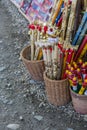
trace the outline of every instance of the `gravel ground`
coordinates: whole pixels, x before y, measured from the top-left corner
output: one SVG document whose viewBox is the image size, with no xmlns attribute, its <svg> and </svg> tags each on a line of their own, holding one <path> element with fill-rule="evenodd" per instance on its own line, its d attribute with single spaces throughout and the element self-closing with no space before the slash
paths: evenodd
<svg viewBox="0 0 87 130">
<path fill-rule="evenodd" d="M 10 130 L 10 129 L 14 130 L 18 129 L 19 130 L 87 130 L 87 115 L 82 115 L 75 112 L 72 105 L 72 102 L 71 102 L 65 106 L 60 107 L 56 107 L 48 103 L 46 96 L 44 86 L 45 88 L 44 82 L 34 81 L 31 77 L 27 70 L 20 59 L 20 53 L 23 48 L 27 45 L 29 44 L 29 38 L 27 34 L 28 32 L 27 26 L 28 22 L 18 11 L 16 7 L 6 0 L 0 0 L 0 130 Z"/>
</svg>

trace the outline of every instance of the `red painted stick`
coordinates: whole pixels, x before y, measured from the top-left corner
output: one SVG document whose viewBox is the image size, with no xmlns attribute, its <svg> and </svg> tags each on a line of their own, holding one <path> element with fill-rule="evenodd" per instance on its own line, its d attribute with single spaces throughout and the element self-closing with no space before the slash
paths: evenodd
<svg viewBox="0 0 87 130">
<path fill-rule="evenodd" d="M 84 38 L 84 39 L 77 52 L 75 56 L 74 61 L 78 61 L 77 60 L 81 54 L 81 53 L 87 42 L 87 34 Z"/>
</svg>

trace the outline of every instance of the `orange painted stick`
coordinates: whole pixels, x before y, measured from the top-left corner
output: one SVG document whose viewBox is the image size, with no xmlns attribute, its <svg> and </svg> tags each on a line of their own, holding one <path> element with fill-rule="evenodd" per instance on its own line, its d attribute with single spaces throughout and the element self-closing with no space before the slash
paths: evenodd
<svg viewBox="0 0 87 130">
<path fill-rule="evenodd" d="M 59 0 L 57 4 L 57 8 L 53 16 L 52 23 L 53 25 L 55 21 L 57 16 L 58 16 L 58 14 L 60 10 L 62 4 L 64 0 Z"/>
</svg>

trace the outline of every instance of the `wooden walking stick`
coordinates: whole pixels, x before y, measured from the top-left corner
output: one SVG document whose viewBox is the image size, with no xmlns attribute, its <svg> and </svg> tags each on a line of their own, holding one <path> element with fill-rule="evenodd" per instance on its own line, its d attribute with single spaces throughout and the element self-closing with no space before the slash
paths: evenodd
<svg viewBox="0 0 87 130">
<path fill-rule="evenodd" d="M 55 43 L 54 46 L 54 52 L 52 61 L 53 73 L 53 79 L 57 79 L 58 75 L 58 45 L 57 44 L 59 43 Z"/>
<path fill-rule="evenodd" d="M 77 0 L 74 1 L 74 0 L 72 2 L 70 14 L 69 19 L 68 26 L 66 34 L 66 43 L 68 43 L 69 44 L 71 40 L 71 33 L 73 29 L 72 26 L 73 28 L 75 18 L 75 14 L 77 2 Z"/>
<path fill-rule="evenodd" d="M 40 48 L 39 43 L 41 41 L 36 41 L 35 44 L 36 47 L 34 48 L 36 48 L 34 58 L 34 60 L 37 60 L 39 53 Z"/>
<path fill-rule="evenodd" d="M 30 32 L 31 45 L 31 60 L 34 60 L 34 50 L 35 44 L 34 46 L 35 38 L 34 40 L 35 30 L 35 25 L 32 24 L 30 25 L 29 26 L 31 33 Z"/>
<path fill-rule="evenodd" d="M 64 5 L 63 15 L 62 26 L 61 31 L 62 29 L 62 39 L 64 42 L 65 36 L 65 35 L 67 24 L 68 12 L 68 0 L 65 0 L 64 3 L 65 7 Z"/>
<path fill-rule="evenodd" d="M 59 75 L 59 79 L 61 79 L 62 74 L 63 64 L 64 54 L 60 49 L 60 70 Z"/>
<path fill-rule="evenodd" d="M 37 60 L 41 59 L 39 58 L 38 57 L 40 50 L 40 43 L 41 45 L 40 40 L 40 33 L 42 28 L 40 27 L 42 26 L 37 25 L 36 29 L 37 31 L 37 41 L 35 43 L 35 53 L 34 60 L 35 60 L 39 59 Z"/>
<path fill-rule="evenodd" d="M 50 46 L 48 46 L 47 49 L 47 70 L 48 68 L 47 72 L 47 76 L 51 79 L 53 78 L 52 65 L 52 51 L 50 50 Z"/>
<path fill-rule="evenodd" d="M 42 46 L 43 55 L 43 59 L 45 64 L 45 69 L 47 73 L 47 68 L 46 70 L 47 64 L 47 48 L 44 46 Z"/>
<path fill-rule="evenodd" d="M 42 27 L 39 25 L 37 25 L 37 41 L 41 40 L 40 39 L 40 32 L 42 31 Z"/>
</svg>

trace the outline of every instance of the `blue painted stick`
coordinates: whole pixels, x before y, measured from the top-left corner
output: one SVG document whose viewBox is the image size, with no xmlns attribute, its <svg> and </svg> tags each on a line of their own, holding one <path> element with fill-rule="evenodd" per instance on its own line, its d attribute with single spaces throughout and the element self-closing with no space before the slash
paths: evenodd
<svg viewBox="0 0 87 130">
<path fill-rule="evenodd" d="M 62 14 L 62 8 L 64 8 L 64 2 L 61 7 L 60 11 L 55 21 L 56 25 L 57 24 Z"/>
<path fill-rule="evenodd" d="M 77 31 L 73 41 L 72 44 L 72 45 L 76 45 L 76 43 L 83 28 L 87 20 L 87 13 L 86 11 L 83 17 L 80 25 Z"/>
<path fill-rule="evenodd" d="M 87 20 L 82 31 L 80 35 L 76 44 L 76 45 L 80 45 L 87 31 Z"/>
</svg>

